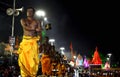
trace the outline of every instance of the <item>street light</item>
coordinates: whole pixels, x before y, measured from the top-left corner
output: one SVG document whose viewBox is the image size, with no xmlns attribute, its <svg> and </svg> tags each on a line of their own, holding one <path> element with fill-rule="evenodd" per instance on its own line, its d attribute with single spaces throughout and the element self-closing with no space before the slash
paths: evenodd
<svg viewBox="0 0 120 77">
<path fill-rule="evenodd" d="M 65 53 L 64 52 L 65 48 L 64 47 L 60 47 L 61 53 L 62 54 L 64 55 Z"/>
<path fill-rule="evenodd" d="M 44 21 L 47 21 L 47 17 L 44 17 Z"/>
<path fill-rule="evenodd" d="M 62 51 L 66 49 L 64 47 L 60 47 L 60 51 L 61 49 Z"/>
<path fill-rule="evenodd" d="M 45 17 L 46 14 L 45 11 L 41 10 L 37 10 L 39 11 L 36 11 L 36 15 L 40 17 Z"/>
<path fill-rule="evenodd" d="M 74 59 L 76 59 L 76 56 L 73 56 Z"/>
<path fill-rule="evenodd" d="M 55 39 L 49 39 L 49 41 L 51 44 L 53 46 L 55 42 Z"/>
<path fill-rule="evenodd" d="M 111 58 L 112 54 L 110 53 L 106 54 L 109 56 L 109 63 L 111 67 Z"/>
<path fill-rule="evenodd" d="M 110 53 L 107 54 L 110 58 L 112 54 Z"/>
</svg>

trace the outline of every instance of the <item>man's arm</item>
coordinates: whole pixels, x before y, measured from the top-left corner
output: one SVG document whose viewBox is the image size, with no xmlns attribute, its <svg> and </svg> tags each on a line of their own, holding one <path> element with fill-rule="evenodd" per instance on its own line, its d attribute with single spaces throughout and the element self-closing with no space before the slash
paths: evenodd
<svg viewBox="0 0 120 77">
<path fill-rule="evenodd" d="M 37 20 L 38 26 L 36 29 L 37 32 L 40 33 L 41 33 L 42 30 L 41 23 L 42 22 L 38 21 Z"/>
<path fill-rule="evenodd" d="M 25 19 L 21 19 L 20 21 L 22 26 L 25 30 L 30 30 L 28 31 L 36 30 L 27 25 Z"/>
<path fill-rule="evenodd" d="M 42 29 L 40 21 L 37 21 L 38 25 L 38 27 L 36 29 L 38 36 L 40 36 L 40 41 L 42 41 Z"/>
</svg>

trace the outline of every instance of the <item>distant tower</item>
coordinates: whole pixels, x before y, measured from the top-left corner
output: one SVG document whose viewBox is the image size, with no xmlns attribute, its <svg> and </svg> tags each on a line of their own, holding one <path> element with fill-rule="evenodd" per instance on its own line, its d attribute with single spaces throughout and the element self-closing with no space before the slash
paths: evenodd
<svg viewBox="0 0 120 77">
<path fill-rule="evenodd" d="M 102 64 L 102 62 L 98 52 L 98 48 L 96 46 L 94 54 L 92 61 L 92 64 Z"/>
<path fill-rule="evenodd" d="M 86 69 L 87 67 L 88 69 L 89 65 L 88 61 L 85 55 L 83 64 Z"/>
<path fill-rule="evenodd" d="M 79 53 L 76 60 L 76 66 L 83 66 L 83 58 Z"/>
<path fill-rule="evenodd" d="M 110 66 L 109 62 L 106 62 L 104 68 L 105 69 L 109 69 L 110 67 Z"/>
</svg>

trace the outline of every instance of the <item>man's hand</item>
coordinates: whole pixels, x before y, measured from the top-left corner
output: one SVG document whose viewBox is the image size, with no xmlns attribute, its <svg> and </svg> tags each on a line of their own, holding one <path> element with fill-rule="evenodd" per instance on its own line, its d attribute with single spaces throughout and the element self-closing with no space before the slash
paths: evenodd
<svg viewBox="0 0 120 77">
<path fill-rule="evenodd" d="M 13 53 L 17 55 L 18 55 L 18 50 L 14 50 Z"/>
</svg>

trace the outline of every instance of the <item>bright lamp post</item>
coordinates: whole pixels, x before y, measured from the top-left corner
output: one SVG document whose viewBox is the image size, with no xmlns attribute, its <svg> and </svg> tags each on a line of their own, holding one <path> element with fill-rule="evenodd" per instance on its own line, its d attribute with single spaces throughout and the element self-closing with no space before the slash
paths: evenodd
<svg viewBox="0 0 120 77">
<path fill-rule="evenodd" d="M 112 54 L 110 53 L 106 54 L 109 56 L 109 63 L 111 66 L 111 58 Z"/>
<path fill-rule="evenodd" d="M 42 10 L 38 10 L 37 12 L 36 10 L 36 15 L 40 17 L 43 17 L 47 14 Z"/>
<path fill-rule="evenodd" d="M 76 59 L 76 56 L 73 56 L 74 59 Z"/>
<path fill-rule="evenodd" d="M 49 41 L 51 44 L 53 46 L 55 42 L 55 39 L 49 39 Z"/>
<path fill-rule="evenodd" d="M 64 47 L 60 47 L 61 53 L 63 56 L 64 54 L 65 47 L 64 49 Z"/>
<path fill-rule="evenodd" d="M 107 54 L 110 58 L 112 54 L 110 53 Z"/>
<path fill-rule="evenodd" d="M 47 21 L 47 17 L 44 17 L 44 21 Z"/>
</svg>

